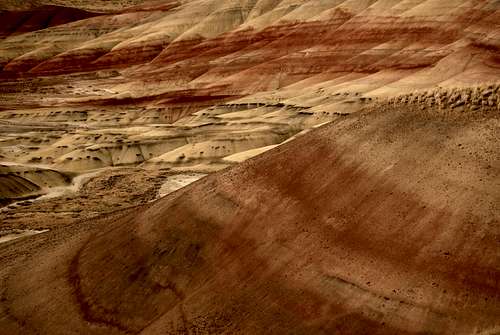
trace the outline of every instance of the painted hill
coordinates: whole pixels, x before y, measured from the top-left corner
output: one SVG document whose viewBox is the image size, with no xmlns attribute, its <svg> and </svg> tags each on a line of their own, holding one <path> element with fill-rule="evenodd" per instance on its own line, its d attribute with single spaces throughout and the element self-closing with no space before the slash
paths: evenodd
<svg viewBox="0 0 500 335">
<path fill-rule="evenodd" d="M 23 128 L 43 125 L 42 133 L 33 133 L 24 139 L 11 133 L 3 139 L 6 144 L 15 141 L 23 145 L 14 150 L 0 148 L 4 160 L 24 164 L 41 163 L 53 169 L 86 171 L 104 167 L 143 164 L 174 168 L 184 167 L 203 172 L 217 170 L 245 157 L 264 151 L 303 131 L 357 110 L 374 99 L 440 87 L 452 89 L 496 82 L 500 76 L 499 43 L 499 10 L 497 1 L 443 1 L 433 0 L 403 1 L 291 1 L 265 0 L 134 1 L 92 2 L 68 1 L 6 2 L 2 8 L 23 8 L 31 13 L 27 23 L 8 25 L 6 31 L 44 29 L 22 34 L 16 33 L 0 41 L 1 108 L 7 111 L 0 116 L 10 127 Z M 94 17 L 84 19 L 82 10 L 92 10 Z M 61 24 L 60 14 L 72 23 Z M 60 129 L 73 129 L 63 135 Z M 39 136 L 46 138 L 41 146 Z"/>
<path fill-rule="evenodd" d="M 9 334 L 497 334 L 500 330 L 500 224 L 500 145 L 500 4 L 494 0 L 332 0 L 26 1 L 8 0 L 0 6 L 9 17 L 30 17 L 26 25 L 22 19 L 4 30 L 0 44 L 0 196 L 5 202 L 46 193 L 42 198 L 0 209 L 0 329 Z M 44 233 L 1 243 L 8 231 L 43 229 Z M 77 15 L 61 14 L 66 20 L 51 20 L 61 11 Z"/>
<path fill-rule="evenodd" d="M 63 241 L 13 267 L 4 278 L 2 324 L 13 333 L 28 333 L 30 329 L 49 334 L 64 333 L 69 327 L 77 333 L 100 334 L 186 334 L 190 333 L 289 334 L 291 330 L 298 334 L 412 334 L 435 333 L 450 334 L 495 333 L 499 326 L 499 272 L 498 236 L 499 208 L 498 111 L 440 113 L 437 108 L 422 109 L 412 104 L 394 106 L 389 103 L 339 120 L 226 171 L 214 174 L 165 198 L 120 217 L 109 217 L 98 234 L 84 233 Z"/>
</svg>

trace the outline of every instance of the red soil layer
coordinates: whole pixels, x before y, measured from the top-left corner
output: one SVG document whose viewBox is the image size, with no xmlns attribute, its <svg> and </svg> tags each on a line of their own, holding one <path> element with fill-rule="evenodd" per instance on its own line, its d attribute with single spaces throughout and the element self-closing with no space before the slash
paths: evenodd
<svg viewBox="0 0 500 335">
<path fill-rule="evenodd" d="M 0 248 L 0 331 L 9 334 L 65 334 L 69 330 L 79 334 L 397 334 L 492 334 L 500 330 L 500 210 L 500 168 L 498 162 L 498 113 L 476 101 L 477 112 L 442 111 L 423 103 L 415 108 L 405 105 L 389 105 L 342 118 L 232 169 L 219 172 L 154 203 L 95 222 L 84 223 Z M 490 79 L 499 73 L 498 10 L 482 9 L 488 1 L 477 1 L 476 7 L 451 11 L 447 17 L 385 16 L 336 11 L 324 21 L 281 23 L 259 30 L 231 31 L 211 39 L 198 38 L 176 41 L 158 39 L 117 49 L 75 49 L 40 60 L 20 59 L 10 63 L 0 77 L 45 76 L 44 81 L 74 81 L 101 69 L 128 69 L 118 76 L 109 78 L 111 87 L 131 81 L 172 88 L 127 98 L 125 94 L 84 97 L 56 104 L 154 106 L 162 107 L 172 123 L 197 110 L 240 98 L 250 93 L 278 88 L 310 77 L 309 85 L 354 73 L 370 74 L 388 70 L 409 69 L 388 75 L 390 81 L 437 66 L 446 56 L 478 55 L 475 61 L 492 72 L 483 79 Z M 10 94 L 30 80 L 9 81 L 1 88 Z M 101 16 L 95 25 L 112 26 L 113 15 Z M 166 1 L 160 10 L 169 10 L 180 3 Z M 127 12 L 152 10 L 144 5 Z M 74 77 L 55 75 L 74 73 Z"/>
<path fill-rule="evenodd" d="M 398 107 L 345 118 L 229 170 L 211 176 L 122 218 L 109 218 L 106 231 L 60 243 L 57 247 L 36 255 L 4 276 L 0 324 L 13 333 L 59 333 L 70 326 L 75 332 L 93 334 L 291 334 L 469 334 L 476 331 L 490 333 L 500 326 L 500 257 L 498 250 L 500 213 L 498 206 L 500 169 L 492 152 L 496 152 L 495 130 L 498 123 L 496 112 L 441 116 L 434 111 Z"/>
<path fill-rule="evenodd" d="M 271 26 L 261 31 L 247 30 L 227 33 L 212 39 L 201 38 L 170 43 L 166 40 L 154 40 L 128 48 L 122 48 L 109 52 L 109 50 L 89 49 L 69 51 L 48 60 L 33 68 L 34 63 L 18 64 L 13 72 L 30 70 L 34 73 L 44 75 L 96 70 L 106 68 L 121 68 L 138 64 L 151 64 L 136 74 L 145 79 L 151 74 L 160 75 L 166 80 L 171 79 L 190 81 L 208 72 L 216 78 L 223 78 L 247 70 L 246 76 L 258 75 L 270 78 L 282 72 L 293 77 L 292 69 L 297 72 L 312 75 L 326 71 L 342 71 L 373 72 L 387 69 L 416 68 L 431 66 L 450 53 L 457 51 L 453 48 L 444 49 L 456 41 L 469 38 L 469 34 L 464 28 L 472 25 L 480 27 L 491 20 L 492 10 L 483 10 L 480 5 L 466 10 L 457 9 L 456 13 L 450 13 L 449 20 L 443 22 L 430 18 L 408 17 L 404 18 L 387 16 L 354 16 L 348 12 L 338 11 L 326 20 Z M 390 42 L 399 46 L 384 53 L 365 53 L 372 48 Z M 475 41 L 475 45 L 485 45 L 490 50 L 495 50 L 499 45 Z M 399 52 L 417 42 L 421 45 L 405 54 Z M 243 82 L 235 80 L 235 89 L 242 89 Z M 443 51 L 432 55 L 426 48 Z M 304 77 L 286 79 L 288 84 Z M 226 56 L 230 57 L 222 61 L 217 60 Z"/>
<path fill-rule="evenodd" d="M 0 11 L 0 22 L 3 22 L 0 26 L 0 39 L 10 36 L 43 29 L 76 21 L 99 15 L 99 14 L 85 11 L 80 9 L 55 6 L 43 6 L 36 9 L 25 11 Z"/>
<path fill-rule="evenodd" d="M 317 20 L 289 23 L 279 22 L 259 30 L 250 28 L 232 30 L 210 39 L 196 35 L 188 40 L 165 36 L 149 39 L 144 39 L 112 49 L 112 46 L 89 48 L 77 48 L 60 53 L 56 49 L 52 56 L 49 51 L 46 56 L 20 57 L 12 61 L 4 60 L 5 70 L 0 72 L 0 78 L 50 76 L 64 74 L 75 74 L 107 69 L 123 69 L 123 77 L 116 84 L 133 81 L 160 88 L 157 93 L 153 90 L 144 97 L 122 99 L 108 98 L 94 102 L 101 105 L 110 104 L 142 103 L 157 104 L 169 108 L 173 120 L 205 107 L 236 97 L 263 91 L 278 89 L 305 79 L 320 75 L 324 78 L 334 78 L 353 72 L 368 75 L 381 71 L 410 70 L 405 74 L 396 74 L 387 80 L 395 80 L 422 70 L 430 69 L 448 56 L 465 50 L 471 54 L 481 54 L 481 64 L 493 71 L 481 73 L 481 78 L 485 80 L 495 79 L 500 70 L 497 50 L 500 46 L 498 39 L 493 38 L 499 27 L 497 21 L 500 11 L 486 1 L 476 1 L 474 6 L 464 6 L 452 9 L 446 15 L 446 20 L 441 16 L 400 16 L 398 11 L 389 10 L 375 14 L 370 10 L 354 12 L 337 9 Z M 126 9 L 127 15 L 137 12 L 138 19 L 147 17 L 149 12 L 177 10 L 186 6 L 177 1 L 152 2 L 152 3 Z M 130 18 L 119 24 L 118 16 L 108 14 L 92 20 L 92 26 L 111 31 L 118 29 L 120 24 L 130 25 L 135 19 Z M 185 85 L 195 89 L 190 91 L 191 98 L 177 90 Z M 182 103 L 171 101 L 170 97 L 179 93 Z M 199 102 L 200 96 L 216 96 L 209 101 Z M 210 93 L 203 92 L 208 88 Z"/>
<path fill-rule="evenodd" d="M 164 108 L 164 114 L 167 120 L 172 123 L 197 111 L 219 104 L 240 98 L 242 96 L 234 95 L 223 95 L 216 93 L 224 88 L 214 88 L 216 89 L 194 90 L 182 90 L 172 91 L 164 94 L 132 98 L 128 97 L 124 98 L 112 98 L 95 100 L 86 102 L 86 105 L 103 106 L 126 106 L 128 105 L 139 106 L 153 105 Z M 81 105 L 80 101 L 75 105 Z"/>
</svg>

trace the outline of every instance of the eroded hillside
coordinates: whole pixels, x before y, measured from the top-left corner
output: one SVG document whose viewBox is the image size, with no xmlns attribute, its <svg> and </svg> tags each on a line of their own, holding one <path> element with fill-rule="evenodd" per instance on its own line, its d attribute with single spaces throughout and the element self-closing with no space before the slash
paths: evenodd
<svg viewBox="0 0 500 335">
<path fill-rule="evenodd" d="M 500 4 L 493 0 L 249 0 L 45 1 L 3 1 L 0 16 L 7 24 L 0 28 L 0 220 L 0 325 L 11 334 L 64 334 L 68 329 L 87 334 L 189 334 L 193 333 L 330 334 L 495 334 L 499 328 L 499 224 Z"/>
<path fill-rule="evenodd" d="M 64 175 L 84 174 L 110 168 L 140 168 L 143 174 L 148 169 L 165 169 L 171 172 L 210 173 L 267 150 L 314 127 L 349 114 L 378 99 L 438 87 L 449 89 L 494 82 L 499 79 L 498 6 L 495 1 L 321 1 L 236 0 L 226 1 L 198 1 L 96 2 L 72 1 L 5 2 L 3 16 L 11 19 L 11 25 L 3 29 L 5 37 L 0 43 L 0 77 L 2 139 L 1 160 L 27 169 L 40 168 L 55 170 Z M 57 184 L 43 185 L 1 192 L 4 199 L 9 194 L 20 194 L 17 199 L 28 198 Z M 63 11 L 81 11 L 88 14 L 69 14 Z M 7 221 L 20 214 L 16 208 Z M 67 216 L 80 216 L 63 209 Z"/>
</svg>

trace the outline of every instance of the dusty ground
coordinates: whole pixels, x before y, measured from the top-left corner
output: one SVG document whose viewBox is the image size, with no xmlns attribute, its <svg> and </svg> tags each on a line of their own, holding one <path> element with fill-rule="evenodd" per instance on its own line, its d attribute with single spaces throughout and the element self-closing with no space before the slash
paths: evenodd
<svg viewBox="0 0 500 335">
<path fill-rule="evenodd" d="M 157 198 L 160 187 L 169 174 L 160 170 L 149 170 L 134 168 L 122 168 L 102 172 L 88 180 L 77 190 L 62 190 L 63 194 L 57 194 L 46 197 L 18 202 L 17 204 L 8 206 L 2 210 L 2 229 L 44 229 L 67 225 L 86 219 L 90 219 L 101 214 L 146 203 Z"/>
</svg>

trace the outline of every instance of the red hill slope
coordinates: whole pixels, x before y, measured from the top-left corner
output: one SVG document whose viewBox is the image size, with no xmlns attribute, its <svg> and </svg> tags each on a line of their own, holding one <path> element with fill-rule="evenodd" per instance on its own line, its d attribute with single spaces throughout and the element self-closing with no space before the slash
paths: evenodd
<svg viewBox="0 0 500 335">
<path fill-rule="evenodd" d="M 94 208 L 66 210 L 64 192 L 53 207 L 62 215 L 93 219 L 55 225 L 47 208 L 25 203 L 37 228 L 49 227 L 52 231 L 0 245 L 0 334 L 496 334 L 500 332 L 500 119 L 500 3 L 496 0 L 274 0 L 85 1 L 81 0 L 27 1 L 7 0 L 0 8 L 36 11 L 38 5 L 61 6 L 101 14 L 55 26 L 38 23 L 41 30 L 10 35 L 0 40 L 0 157 L 6 164 L 0 192 L 13 199 L 65 186 L 74 173 L 137 167 L 134 171 L 193 172 L 209 173 L 233 165 L 155 202 L 111 212 L 106 197 L 89 193 L 75 201 L 103 206 L 109 214 L 96 217 Z M 15 226 L 20 208 L 13 205 L 8 217 L 1 211 L 1 222 L 23 229 L 32 227 L 30 222 Z M 19 181 L 33 170 L 37 178 L 31 185 Z M 106 187 L 134 180 L 109 177 Z M 158 182 L 143 173 L 143 184 Z M 53 182 L 44 177 L 54 167 Z"/>
<path fill-rule="evenodd" d="M 180 87 L 208 88 L 221 94 L 250 93 L 265 90 L 274 90 L 321 74 L 321 81 L 339 79 L 339 83 L 352 81 L 344 75 L 353 71 L 378 86 L 393 84 L 406 87 L 418 80 L 418 86 L 431 86 L 442 83 L 461 84 L 496 79 L 499 75 L 499 23 L 500 13 L 497 1 L 479 0 L 469 1 L 457 0 L 444 2 L 436 0 L 398 1 L 391 0 L 349 1 L 321 1 L 233 0 L 229 1 L 198 0 L 194 1 L 157 1 L 124 8 L 115 5 L 113 13 L 6 40 L 0 43 L 0 62 L 5 65 L 2 76 L 37 75 L 50 75 L 102 69 L 124 69 L 139 64 L 144 65 L 123 73 L 137 96 L 139 87 L 149 89 L 147 95 L 164 93 Z M 441 63 L 448 71 L 431 70 Z M 89 4 L 66 2 L 87 9 Z"/>
<path fill-rule="evenodd" d="M 64 334 L 68 329 L 81 334 L 383 334 L 494 334 L 500 326 L 499 192 L 498 130 L 500 125 L 497 111 L 439 113 L 436 109 L 422 109 L 410 105 L 393 108 L 387 105 L 346 117 L 228 170 L 215 174 L 152 204 L 105 220 L 106 229 L 93 235 L 88 232 L 70 238 L 60 232 L 58 244 L 41 253 L 32 254 L 20 264 L 12 260 L 3 272 L 0 324 L 11 333 Z"/>
<path fill-rule="evenodd" d="M 16 35 L 28 32 L 45 29 L 51 27 L 64 24 L 71 22 L 85 19 L 97 15 L 97 14 L 88 12 L 78 9 L 55 6 L 44 6 L 33 10 L 21 11 L 0 11 L 0 19 L 2 23 L 2 27 L 0 29 L 0 39 L 12 35 Z"/>
</svg>

